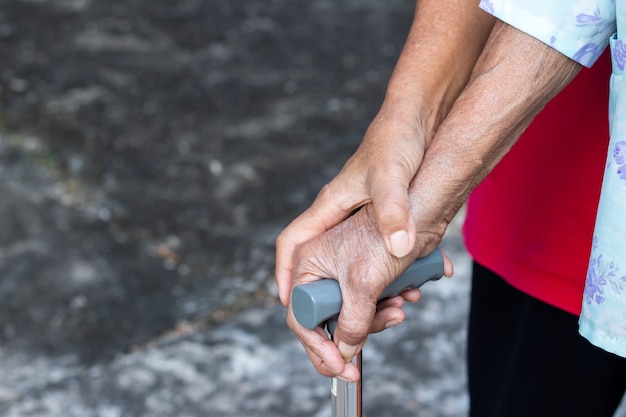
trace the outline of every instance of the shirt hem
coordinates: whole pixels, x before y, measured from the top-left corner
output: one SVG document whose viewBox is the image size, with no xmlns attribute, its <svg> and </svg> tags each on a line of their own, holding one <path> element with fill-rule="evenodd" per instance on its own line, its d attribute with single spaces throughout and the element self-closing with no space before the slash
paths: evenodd
<svg viewBox="0 0 626 417">
<path fill-rule="evenodd" d="M 583 318 L 579 319 L 579 333 L 593 345 L 615 355 L 626 358 L 626 341 L 621 341 L 610 336 L 603 332 L 595 330 L 593 325 Z"/>
</svg>

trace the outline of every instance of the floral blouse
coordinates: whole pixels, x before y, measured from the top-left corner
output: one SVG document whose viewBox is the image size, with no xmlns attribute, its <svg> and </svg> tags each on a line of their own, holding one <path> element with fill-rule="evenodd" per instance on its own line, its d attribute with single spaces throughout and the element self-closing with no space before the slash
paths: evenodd
<svg viewBox="0 0 626 417">
<path fill-rule="evenodd" d="M 609 124 L 610 130 L 610 141 L 593 239 L 587 275 L 579 324 L 579 332 L 595 345 L 626 358 L 626 91 L 622 91 L 622 79 L 626 57 L 626 3 L 612 0 L 481 0 L 480 7 L 505 22 L 549 45 L 565 55 L 585 66 L 591 66 L 609 44 L 611 49 L 613 71 L 610 82 Z"/>
</svg>

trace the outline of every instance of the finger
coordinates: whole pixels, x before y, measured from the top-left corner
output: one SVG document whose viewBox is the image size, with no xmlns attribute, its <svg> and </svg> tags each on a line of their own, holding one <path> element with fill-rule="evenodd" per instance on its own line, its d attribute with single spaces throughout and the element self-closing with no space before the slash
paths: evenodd
<svg viewBox="0 0 626 417">
<path fill-rule="evenodd" d="M 298 245 L 325 232 L 341 222 L 356 208 L 360 206 L 363 201 L 362 196 L 356 195 L 351 199 L 332 197 L 336 194 L 332 183 L 323 188 L 311 207 L 304 212 L 288 225 L 279 235 L 276 241 L 276 279 L 280 299 L 283 305 L 288 306 L 292 284 L 292 276 L 294 251 Z"/>
<path fill-rule="evenodd" d="M 421 297 L 421 290 L 419 289 L 410 289 L 403 291 L 400 295 L 404 300 L 411 303 L 415 303 L 419 301 Z"/>
<path fill-rule="evenodd" d="M 403 257 L 410 253 L 415 244 L 415 223 L 409 212 L 409 203 L 408 188 L 413 174 L 400 165 L 392 164 L 386 170 L 372 175 L 370 182 L 374 214 L 378 227 L 385 240 L 388 251 L 396 257 Z"/>
<path fill-rule="evenodd" d="M 296 336 L 304 348 L 309 359 L 318 372 L 322 375 L 329 377 L 336 377 L 348 382 L 354 382 L 358 381 L 360 377 L 360 373 L 357 367 L 352 363 L 347 363 L 343 358 L 334 342 L 329 339 L 325 331 L 319 326 L 312 330 L 307 329 L 300 325 L 295 318 L 291 309 L 289 309 L 287 317 L 287 323 L 294 332 Z"/>
<path fill-rule="evenodd" d="M 339 351 L 345 362 L 350 362 L 355 355 L 359 352 L 364 344 L 373 322 L 376 311 L 376 301 L 350 299 L 352 297 L 346 297 L 346 291 L 342 290 L 343 296 L 343 303 L 335 331 L 334 336 Z"/>
<path fill-rule="evenodd" d="M 359 370 L 355 364 L 351 363 L 346 363 L 344 369 L 341 373 L 334 375 L 334 376 L 347 382 L 356 383 L 360 378 L 360 374 Z"/>
<path fill-rule="evenodd" d="M 379 308 L 375 315 L 371 326 L 368 333 L 377 333 L 382 331 L 386 329 L 397 325 L 403 322 L 406 318 L 406 314 L 401 308 L 396 305 L 389 305 L 382 308 Z"/>
<path fill-rule="evenodd" d="M 308 337 L 301 337 L 301 335 L 296 335 L 298 339 L 304 348 L 306 353 L 314 367 L 317 369 L 320 374 L 331 377 L 343 373 L 346 364 L 342 357 L 338 355 L 338 359 L 329 361 L 325 359 L 327 356 L 319 353 L 325 351 L 323 350 L 337 349 L 334 343 L 326 337 L 317 344 L 311 344 L 311 339 Z"/>
<path fill-rule="evenodd" d="M 308 357 L 312 364 L 321 375 L 329 377 L 336 377 L 348 382 L 357 382 L 360 377 L 360 373 L 357 367 L 352 363 L 347 363 L 341 358 L 342 367 L 340 371 L 337 371 L 335 366 L 331 366 L 304 343 L 305 342 L 300 341 L 303 346 Z M 336 347 L 330 339 L 326 339 L 327 342 Z"/>
<path fill-rule="evenodd" d="M 451 260 L 446 253 L 442 250 L 441 251 L 441 252 L 444 264 L 444 268 L 443 275 L 449 278 L 453 276 L 454 272 L 454 268 L 453 264 Z"/>
<path fill-rule="evenodd" d="M 314 222 L 315 214 L 309 209 L 302 214 L 292 222 L 281 232 L 276 241 L 276 280 L 278 287 L 280 299 L 284 306 L 288 306 L 292 284 L 293 259 L 295 248 L 300 244 L 325 231 L 323 224 Z"/>
<path fill-rule="evenodd" d="M 418 301 L 421 297 L 421 291 L 418 289 L 408 289 L 397 296 L 384 299 L 377 304 L 377 310 L 371 327 L 369 333 L 377 333 L 386 329 L 402 323 L 406 318 L 406 314 L 402 309 L 402 308 L 406 301 L 414 303 Z"/>
<path fill-rule="evenodd" d="M 328 337 L 323 329 L 319 326 L 312 330 L 307 329 L 298 323 L 293 314 L 291 307 L 288 311 L 286 322 L 304 347 L 306 352 L 314 366 L 322 375 L 329 376 L 334 376 L 345 372 L 345 368 L 346 364 L 337 347 Z"/>
<path fill-rule="evenodd" d="M 385 308 L 391 307 L 395 307 L 402 308 L 402 305 L 403 307 L 405 301 L 402 296 L 398 295 L 393 297 L 386 298 L 378 302 L 377 305 L 376 309 L 377 313 L 381 310 Z"/>
</svg>

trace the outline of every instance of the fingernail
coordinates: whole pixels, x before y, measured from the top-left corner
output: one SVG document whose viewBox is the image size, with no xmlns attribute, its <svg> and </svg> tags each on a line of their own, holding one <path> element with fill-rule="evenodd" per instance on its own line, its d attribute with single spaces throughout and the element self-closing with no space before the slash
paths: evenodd
<svg viewBox="0 0 626 417">
<path fill-rule="evenodd" d="M 351 362 L 353 358 L 356 354 L 358 347 L 359 346 L 350 346 L 340 341 L 338 344 L 338 349 L 340 352 L 346 363 Z"/>
<path fill-rule="evenodd" d="M 399 230 L 390 235 L 390 239 L 391 253 L 395 256 L 399 258 L 405 256 L 410 252 L 410 248 L 409 237 L 407 232 L 403 230 Z"/>
<path fill-rule="evenodd" d="M 399 319 L 395 319 L 390 321 L 385 324 L 385 327 L 388 328 L 401 324 L 404 321 Z"/>
</svg>

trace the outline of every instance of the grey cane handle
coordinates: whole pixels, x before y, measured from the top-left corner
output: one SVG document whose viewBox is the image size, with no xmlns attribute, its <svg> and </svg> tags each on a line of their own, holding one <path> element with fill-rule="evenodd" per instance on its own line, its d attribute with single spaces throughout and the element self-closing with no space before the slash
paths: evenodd
<svg viewBox="0 0 626 417">
<path fill-rule="evenodd" d="M 309 329 L 313 329 L 323 323 L 339 314 L 342 304 L 341 292 L 338 282 L 332 279 L 324 279 L 294 287 L 292 291 L 292 306 L 296 320 L 303 326 Z M 422 258 L 417 259 L 410 267 L 384 290 L 379 300 L 398 295 L 405 290 L 418 288 L 426 282 L 439 279 L 443 274 L 443 259 L 441 251 L 437 249 L 430 254 Z"/>
</svg>

